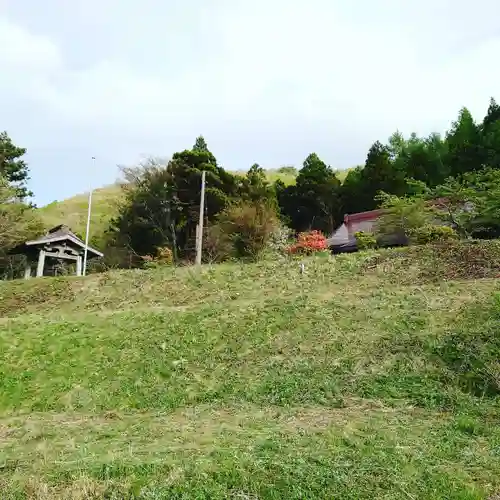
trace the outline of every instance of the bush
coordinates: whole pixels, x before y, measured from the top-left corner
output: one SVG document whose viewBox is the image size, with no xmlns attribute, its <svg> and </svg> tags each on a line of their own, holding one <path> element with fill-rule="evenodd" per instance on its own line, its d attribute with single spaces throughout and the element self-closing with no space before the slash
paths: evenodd
<svg viewBox="0 0 500 500">
<path fill-rule="evenodd" d="M 453 240 L 458 238 L 456 231 L 452 228 L 448 226 L 428 224 L 421 227 L 410 230 L 409 232 L 410 242 L 418 244 L 427 244 L 437 242 L 441 242 Z"/>
<path fill-rule="evenodd" d="M 327 244 L 325 236 L 319 231 L 313 230 L 315 231 L 305 232 L 299 233 L 296 243 L 288 247 L 288 253 L 293 254 L 302 254 L 309 255 L 318 252 L 325 251 L 327 248 Z"/>
<path fill-rule="evenodd" d="M 377 241 L 375 237 L 372 233 L 362 232 L 364 231 L 360 231 L 355 233 L 356 243 L 357 241 L 357 246 L 359 250 L 373 249 L 377 247 Z"/>
<path fill-rule="evenodd" d="M 156 258 L 155 260 L 159 263 L 165 265 L 172 265 L 173 263 L 173 254 L 172 250 L 168 247 L 161 247 L 157 249 Z"/>
<path fill-rule="evenodd" d="M 279 225 L 275 230 L 270 236 L 267 246 L 266 251 L 269 255 L 269 256 L 276 257 L 282 256 L 286 254 L 293 236 L 294 231 L 284 225 Z"/>
<path fill-rule="evenodd" d="M 171 249 L 167 247 L 158 248 L 155 256 L 147 255 L 141 257 L 142 261 L 143 267 L 147 269 L 153 269 L 159 266 L 172 265 L 174 261 L 173 258 L 173 253 Z"/>
<path fill-rule="evenodd" d="M 405 241 L 410 232 L 432 223 L 435 218 L 434 214 L 424 199 L 420 198 L 399 197 L 395 195 L 391 195 L 384 193 L 380 193 L 378 197 L 383 213 L 377 221 L 376 228 L 377 235 L 380 240 L 390 241 L 392 240 L 401 241 Z"/>
<path fill-rule="evenodd" d="M 0 279 L 10 279 L 21 276 L 24 269 L 25 259 L 19 255 L 10 255 L 8 251 L 27 240 L 32 239 L 44 233 L 44 225 L 37 211 L 31 207 L 16 200 L 15 196 L 15 190 L 7 185 L 6 181 L 0 177 Z"/>
<path fill-rule="evenodd" d="M 233 244 L 229 236 L 225 233 L 221 224 L 215 223 L 216 224 L 209 225 L 204 232 L 203 241 L 203 252 L 202 254 L 204 262 L 211 263 L 219 263 L 233 258 L 234 254 Z"/>
<path fill-rule="evenodd" d="M 232 257 L 239 258 L 249 258 L 256 261 L 265 250 L 273 235 L 280 226 L 276 211 L 272 204 L 257 202 L 235 204 L 225 210 L 218 218 L 217 223 L 211 226 L 204 237 L 206 244 L 205 250 L 207 255 L 216 261 L 226 260 Z"/>
</svg>

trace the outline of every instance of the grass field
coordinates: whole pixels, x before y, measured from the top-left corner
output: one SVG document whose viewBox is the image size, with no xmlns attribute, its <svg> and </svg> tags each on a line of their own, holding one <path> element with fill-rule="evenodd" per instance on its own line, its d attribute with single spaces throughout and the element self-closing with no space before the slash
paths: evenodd
<svg viewBox="0 0 500 500">
<path fill-rule="evenodd" d="M 3 499 L 357 499 L 486 499 L 500 492 L 500 387 L 499 348 L 500 306 L 496 259 L 486 258 L 473 264 L 476 280 L 454 262 L 446 264 L 441 251 L 431 249 L 419 255 L 399 251 L 308 259 L 304 275 L 296 261 L 270 262 L 248 265 L 230 264 L 201 268 L 162 268 L 152 271 L 114 272 L 80 278 L 46 278 L 0 284 L 0 489 Z"/>
</svg>

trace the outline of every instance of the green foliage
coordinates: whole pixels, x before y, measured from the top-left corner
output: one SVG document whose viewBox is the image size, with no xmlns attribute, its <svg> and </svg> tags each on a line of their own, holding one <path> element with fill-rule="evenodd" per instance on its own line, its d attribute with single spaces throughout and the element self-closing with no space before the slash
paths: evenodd
<svg viewBox="0 0 500 500">
<path fill-rule="evenodd" d="M 482 168 L 484 160 L 482 153 L 480 130 L 478 126 L 475 122 L 470 112 L 467 108 L 462 108 L 459 114 L 457 121 L 452 124 L 452 128 L 448 133 L 446 139 L 448 150 L 448 162 L 451 175 L 454 176 L 462 174 Z"/>
<path fill-rule="evenodd" d="M 257 164 L 253 164 L 243 179 L 242 191 L 241 196 L 244 201 L 248 201 L 251 203 L 267 203 L 272 205 L 276 205 L 276 196 L 274 187 L 268 182 L 265 170 Z"/>
<path fill-rule="evenodd" d="M 417 244 L 425 244 L 446 241 L 456 239 L 458 236 L 455 230 L 452 227 L 433 224 L 427 224 L 423 226 L 411 229 L 409 232 L 410 241 Z"/>
<path fill-rule="evenodd" d="M 276 183 L 276 192 L 282 215 L 294 230 L 303 231 L 314 229 L 328 233 L 332 233 L 339 223 L 341 207 L 340 190 L 341 185 L 333 169 L 325 164 L 316 154 L 312 153 L 306 159 L 297 177 L 295 185 L 285 186 L 280 183 Z"/>
<path fill-rule="evenodd" d="M 16 189 L 10 186 L 6 180 L 0 178 L 0 279 L 17 277 L 23 264 L 19 256 L 9 255 L 9 251 L 18 245 L 43 233 L 44 227 L 42 222 L 36 211 L 30 206 L 18 201 Z"/>
<path fill-rule="evenodd" d="M 454 178 L 450 178 L 442 185 L 431 192 L 431 196 L 439 199 L 439 203 L 436 207 L 436 211 L 439 217 L 453 225 L 462 237 L 478 236 L 483 237 L 500 237 L 500 170 L 496 169 L 486 168 L 477 172 L 470 172 Z"/>
<path fill-rule="evenodd" d="M 209 254 L 213 254 L 218 256 L 217 260 L 223 260 L 230 257 L 255 260 L 259 259 L 265 251 L 273 235 L 279 227 L 279 222 L 274 205 L 264 202 L 242 203 L 232 205 L 219 215 L 217 223 L 210 228 L 208 246 L 210 247 Z"/>
<path fill-rule="evenodd" d="M 411 232 L 430 223 L 433 217 L 433 213 L 431 208 L 422 197 L 400 197 L 382 192 L 377 197 L 384 212 L 378 219 L 376 231 L 378 236 L 382 242 L 393 239 L 397 241 L 405 241 Z"/>
<path fill-rule="evenodd" d="M 285 224 L 280 223 L 273 232 L 270 236 L 267 246 L 266 251 L 267 255 L 271 258 L 278 258 L 283 257 L 287 254 L 287 250 L 289 247 L 294 236 L 293 230 L 284 225 Z"/>
<path fill-rule="evenodd" d="M 277 171 L 278 173 L 288 175 L 292 175 L 296 177 L 298 174 L 298 170 L 293 166 L 283 166 L 277 169 Z"/>
<path fill-rule="evenodd" d="M 137 169 L 127 169 L 125 173 L 127 182 L 124 186 L 126 197 L 117 217 L 112 222 L 113 245 L 129 248 L 135 255 L 155 255 L 158 248 L 167 246 L 173 250 L 175 261 L 179 258 L 188 259 L 192 257 L 195 249 L 196 229 L 198 222 L 202 171 L 206 171 L 205 212 L 206 221 L 211 222 L 233 201 L 239 198 L 242 188 L 241 181 L 217 165 L 216 159 L 207 148 L 204 139 L 200 136 L 192 150 L 187 150 L 174 154 L 170 162 L 163 164 L 152 160 L 147 164 Z"/>
<path fill-rule="evenodd" d="M 488 195 L 485 185 L 491 193 L 497 193 L 497 182 L 482 175 L 483 167 L 500 172 L 500 106 L 492 98 L 483 121 L 477 124 L 465 107 L 444 137 L 434 133 L 422 138 L 414 133 L 407 137 L 396 131 L 385 144 L 377 140 L 371 147 L 364 164 L 345 172 L 335 172 L 315 154 L 308 156 L 300 170 L 287 166 L 272 170 L 264 170 L 255 163 L 246 174 L 233 175 L 220 168 L 202 136 L 198 137 L 192 150 L 175 153 L 171 161 L 164 165 L 166 173 L 158 176 L 158 184 L 147 201 L 146 188 L 139 191 L 134 199 L 135 208 L 131 208 L 130 192 L 126 202 L 131 212 L 125 214 L 123 205 L 119 215 L 104 198 L 95 204 L 96 214 L 91 224 L 101 233 L 106 221 L 115 213 L 111 241 L 94 233 L 93 244 L 101 249 L 107 243 L 106 259 L 112 253 L 125 255 L 124 261 L 133 261 L 137 255 L 154 254 L 156 246 L 169 246 L 178 254 L 177 258 L 189 260 L 193 255 L 197 223 L 201 170 L 207 171 L 207 228 L 232 203 L 265 201 L 277 204 L 283 222 L 298 232 L 316 229 L 330 235 L 341 223 L 343 215 L 379 208 L 384 202 L 381 192 L 406 200 L 442 198 L 442 204 L 435 209 L 434 220 L 419 221 L 417 225 L 445 223 L 455 228 L 461 237 L 493 238 L 500 236 L 497 195 Z M 84 230 L 86 203 L 79 199 L 78 206 L 61 204 L 48 207 L 41 212 L 56 223 L 67 222 L 74 230 Z M 397 225 L 402 236 L 414 225 L 409 214 Z M 133 181 L 130 191 L 137 191 Z M 101 211 L 99 205 L 105 203 L 106 207 Z"/>
<path fill-rule="evenodd" d="M 15 195 L 18 199 L 23 200 L 33 195 L 33 193 L 27 189 L 27 182 L 29 179 L 29 170 L 27 165 L 22 158 L 26 153 L 26 149 L 15 146 L 6 131 L 0 133 L 0 177 L 7 181 L 8 185 L 14 189 Z"/>
<path fill-rule="evenodd" d="M 362 250 L 373 249 L 377 247 L 377 240 L 374 234 L 361 231 L 359 231 L 355 233 L 356 240 L 358 249 Z"/>
</svg>

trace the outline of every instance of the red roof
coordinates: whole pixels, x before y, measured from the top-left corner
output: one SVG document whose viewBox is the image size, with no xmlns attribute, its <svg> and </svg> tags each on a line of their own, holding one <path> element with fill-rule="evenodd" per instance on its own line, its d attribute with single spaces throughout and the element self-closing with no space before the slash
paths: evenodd
<svg viewBox="0 0 500 500">
<path fill-rule="evenodd" d="M 355 222 L 368 221 L 374 221 L 384 213 L 384 209 L 375 209 L 377 210 L 368 211 L 357 213 L 344 215 L 344 224 L 348 225 Z M 445 197 L 441 197 L 425 202 L 429 205 L 438 206 L 443 206 L 449 199 Z"/>
<path fill-rule="evenodd" d="M 344 223 L 347 225 L 356 222 L 364 221 L 375 220 L 382 215 L 384 211 L 381 209 L 377 209 L 379 210 L 374 210 L 352 214 L 348 214 L 344 216 Z"/>
</svg>

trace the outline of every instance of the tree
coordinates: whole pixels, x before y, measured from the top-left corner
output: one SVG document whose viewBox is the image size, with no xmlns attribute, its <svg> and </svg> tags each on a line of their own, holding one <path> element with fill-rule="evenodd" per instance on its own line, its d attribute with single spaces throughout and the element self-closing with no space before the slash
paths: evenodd
<svg viewBox="0 0 500 500">
<path fill-rule="evenodd" d="M 242 198 L 254 202 L 267 202 L 275 206 L 277 205 L 276 197 L 276 193 L 272 185 L 268 181 L 266 175 L 265 170 L 256 163 L 248 171 L 242 183 Z"/>
<path fill-rule="evenodd" d="M 462 108 L 459 113 L 458 120 L 452 124 L 452 128 L 447 134 L 446 139 L 448 150 L 448 162 L 450 169 L 450 174 L 454 176 L 481 169 L 485 159 L 482 153 L 480 131 L 471 114 L 467 108 Z"/>
<path fill-rule="evenodd" d="M 0 177 L 0 279 L 8 277 L 14 277 L 15 273 L 14 263 L 16 262 L 16 256 L 9 255 L 9 250 L 26 241 L 40 235 L 43 231 L 43 225 L 36 211 L 31 207 L 21 202 L 16 199 L 16 190 L 10 186 L 7 180 Z"/>
<path fill-rule="evenodd" d="M 27 165 L 22 158 L 26 153 L 26 149 L 15 146 L 6 131 L 0 133 L 0 175 L 14 190 L 14 195 L 21 200 L 23 200 L 33 195 L 28 189 L 26 184 L 29 179 L 29 170 Z"/>
<path fill-rule="evenodd" d="M 357 166 L 356 168 L 349 170 L 349 171 L 341 187 L 341 205 L 344 213 L 349 214 L 360 212 L 364 210 L 367 202 L 363 198 L 364 194 L 363 185 L 363 179 L 362 175 L 364 166 Z"/>
<path fill-rule="evenodd" d="M 141 256 L 156 254 L 157 250 L 168 245 L 176 256 L 177 250 L 176 233 L 180 216 L 180 205 L 174 194 L 174 188 L 172 176 L 167 164 L 151 159 L 147 163 L 137 168 L 129 168 L 123 169 L 126 182 L 122 187 L 125 192 L 124 202 L 120 208 L 118 216 L 111 221 L 111 246 L 116 253 L 116 248 L 123 248 L 131 252 L 131 264 L 139 265 Z"/>
<path fill-rule="evenodd" d="M 377 197 L 381 206 L 384 210 L 383 215 L 378 219 L 376 230 L 378 238 L 382 242 L 393 243 L 402 243 L 406 241 L 413 230 L 420 228 L 432 222 L 432 210 L 426 202 L 425 198 L 421 196 L 410 197 L 406 196 L 401 197 L 382 192 Z"/>
<path fill-rule="evenodd" d="M 320 230 L 326 233 L 332 233 L 340 222 L 340 182 L 332 168 L 323 162 L 316 153 L 312 153 L 305 160 L 296 180 L 296 184 L 286 187 L 279 183 L 275 184 L 281 211 L 289 220 L 292 228 L 300 232 L 312 229 Z"/>
<path fill-rule="evenodd" d="M 495 168 L 500 168 L 500 106 L 496 103 L 495 99 L 491 98 L 489 108 L 481 126 L 481 135 L 482 147 L 484 158 L 484 163 L 488 166 Z"/>
<path fill-rule="evenodd" d="M 436 209 L 442 219 L 446 220 L 454 226 L 462 237 L 496 238 L 500 236 L 500 170 L 487 167 L 477 172 L 469 172 L 455 178 L 450 178 L 442 185 L 432 191 L 432 197 L 440 199 Z"/>
<path fill-rule="evenodd" d="M 391 151 L 389 147 L 383 145 L 377 140 L 371 147 L 368 153 L 365 165 L 361 172 L 360 187 L 363 190 L 358 195 L 363 206 L 363 210 L 371 210 L 377 207 L 378 203 L 376 197 L 379 192 L 383 191 L 390 194 L 401 195 L 405 193 L 406 188 L 405 175 L 404 171 L 400 170 L 391 160 Z"/>
<path fill-rule="evenodd" d="M 201 136 L 198 136 L 193 147 L 193 151 L 200 152 L 209 152 L 208 146 L 203 136 L 199 135 Z"/>
<path fill-rule="evenodd" d="M 424 182 L 430 186 L 435 186 L 441 183 L 449 176 L 450 172 L 447 162 L 447 151 L 446 144 L 439 134 L 434 133 L 426 138 L 419 138 L 416 134 L 412 134 L 409 140 L 404 142 L 397 155 L 394 156 L 394 162 L 396 170 L 402 172 L 407 179 L 411 178 L 417 180 Z"/>
<path fill-rule="evenodd" d="M 129 182 L 125 185 L 126 200 L 117 217 L 112 221 L 111 228 L 114 243 L 120 246 L 128 246 L 134 254 L 141 256 L 157 254 L 159 248 L 170 247 L 175 258 L 191 258 L 195 250 L 196 230 L 199 220 L 199 209 L 202 171 L 206 171 L 205 214 L 207 222 L 215 220 L 216 216 L 238 198 L 242 189 L 242 183 L 234 176 L 218 166 L 215 158 L 199 137 L 193 149 L 175 153 L 168 163 L 160 163 L 153 161 L 137 169 L 128 169 L 127 174 Z"/>
</svg>

